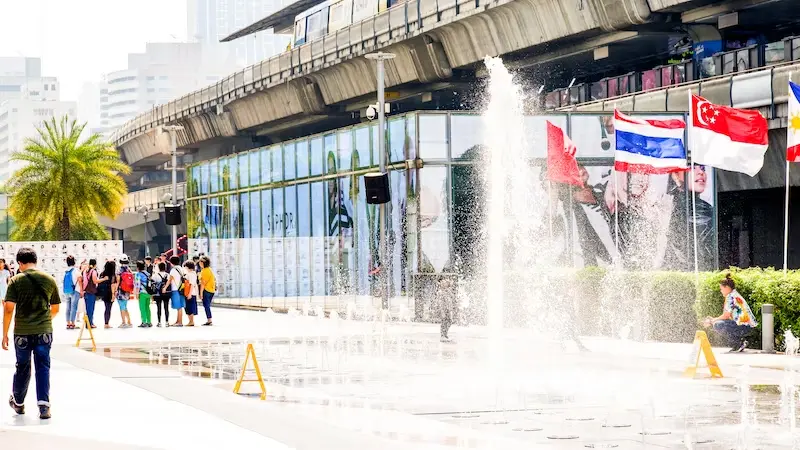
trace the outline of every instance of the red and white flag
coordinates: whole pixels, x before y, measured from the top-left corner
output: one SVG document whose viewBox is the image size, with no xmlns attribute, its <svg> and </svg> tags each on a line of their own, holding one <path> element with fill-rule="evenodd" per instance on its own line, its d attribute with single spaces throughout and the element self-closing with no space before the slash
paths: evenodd
<svg viewBox="0 0 800 450">
<path fill-rule="evenodd" d="M 547 121 L 547 179 L 550 181 L 570 184 L 578 186 L 585 186 L 578 167 L 576 157 L 576 147 L 564 131 L 559 127 Z"/>
<path fill-rule="evenodd" d="M 714 104 L 699 96 L 691 95 L 691 125 L 689 135 L 689 146 L 692 162 L 696 164 L 706 165 L 726 170 L 744 173 L 754 177 L 763 166 L 765 153 L 768 147 L 768 125 L 766 119 L 757 111 L 740 109 Z"/>
</svg>

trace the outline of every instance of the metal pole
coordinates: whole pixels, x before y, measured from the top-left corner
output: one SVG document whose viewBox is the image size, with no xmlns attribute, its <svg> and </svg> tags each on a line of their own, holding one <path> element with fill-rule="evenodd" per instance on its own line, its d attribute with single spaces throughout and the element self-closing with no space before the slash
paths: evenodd
<svg viewBox="0 0 800 450">
<path fill-rule="evenodd" d="M 389 300 L 390 262 L 387 253 L 387 204 L 383 203 L 379 207 L 380 250 L 382 282 L 382 308 L 387 311 L 389 307 Z M 386 173 L 385 128 L 385 105 L 384 78 L 384 61 L 380 57 L 377 61 L 377 81 L 378 115 L 379 169 L 381 173 Z"/>
<path fill-rule="evenodd" d="M 788 255 L 789 233 L 789 211 L 790 189 L 790 163 L 787 159 L 786 165 L 785 178 L 786 189 L 785 194 L 784 224 L 784 237 L 783 248 L 784 252 L 783 257 L 783 273 L 786 277 L 788 269 Z"/>
<path fill-rule="evenodd" d="M 175 132 L 175 128 L 170 128 L 169 131 L 170 136 L 171 154 L 172 196 L 172 205 L 178 205 L 177 192 L 177 145 Z M 174 250 L 172 254 L 173 256 L 177 255 L 177 226 L 173 224 L 171 231 L 171 244 Z"/>
<path fill-rule="evenodd" d="M 143 225 L 143 241 L 144 245 L 143 254 L 143 258 L 147 257 L 148 253 L 147 244 L 148 239 L 147 238 L 147 216 L 148 214 L 146 210 L 143 213 L 144 222 Z"/>
<path fill-rule="evenodd" d="M 763 353 L 774 353 L 774 315 L 773 317 L 774 307 L 772 304 L 762 304 L 761 308 L 762 318 L 762 349 Z"/>
<path fill-rule="evenodd" d="M 395 58 L 395 54 L 380 52 L 366 55 L 366 58 L 376 60 L 377 66 L 378 127 L 378 135 L 379 169 L 382 174 L 386 172 L 387 158 L 386 152 L 385 121 L 385 87 L 384 60 Z M 384 311 L 383 318 L 389 307 L 389 295 L 391 264 L 389 256 L 387 254 L 388 204 L 379 204 L 379 247 L 380 267 L 382 294 L 382 308 Z"/>
</svg>

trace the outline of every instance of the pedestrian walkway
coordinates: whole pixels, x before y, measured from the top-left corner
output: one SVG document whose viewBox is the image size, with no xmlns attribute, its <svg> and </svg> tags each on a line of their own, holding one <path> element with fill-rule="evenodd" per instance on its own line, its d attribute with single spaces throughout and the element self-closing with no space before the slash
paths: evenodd
<svg viewBox="0 0 800 450">
<path fill-rule="evenodd" d="M 416 448 L 442 449 L 464 444 L 474 448 L 487 448 L 500 442 L 495 430 L 463 425 L 462 419 L 440 420 L 439 411 L 485 408 L 486 398 L 464 399 L 457 389 L 448 395 L 439 384 L 418 385 L 434 376 L 463 383 L 458 377 L 460 369 L 448 360 L 461 357 L 470 365 L 475 349 L 487 344 L 484 327 L 455 327 L 452 332 L 455 344 L 439 344 L 436 324 L 396 323 L 382 331 L 380 324 L 309 317 L 297 317 L 253 311 L 216 309 L 213 327 L 94 330 L 99 348 L 97 354 L 73 347 L 78 331 L 64 330 L 63 316 L 57 317 L 52 372 L 53 420 L 41 422 L 36 416 L 33 388 L 27 400 L 28 415 L 16 418 L 5 404 L 0 405 L 0 442 L 14 444 L 9 448 L 108 449 L 227 449 L 234 438 L 238 447 L 260 449 L 375 449 Z M 407 364 L 389 359 L 350 355 L 351 360 L 367 368 L 365 373 L 333 386 L 321 385 L 323 378 L 301 378 L 305 382 L 288 386 L 273 383 L 267 387 L 272 397 L 264 402 L 230 393 L 232 382 L 189 377 L 169 368 L 146 366 L 109 358 L 111 348 L 143 349 L 167 345 L 212 345 L 224 342 L 265 340 L 281 337 L 303 337 L 313 343 L 322 337 L 349 336 L 357 350 L 369 336 L 388 336 L 390 345 L 409 342 L 405 352 L 433 351 L 440 360 L 412 360 Z M 723 349 L 715 349 L 725 380 L 681 380 L 679 375 L 690 355 L 690 344 L 643 343 L 601 338 L 584 339 L 592 353 L 581 355 L 573 348 L 554 346 L 554 360 L 541 360 L 544 365 L 519 367 L 520 373 L 535 376 L 552 365 L 550 377 L 560 375 L 559 365 L 602 377 L 609 373 L 634 373 L 645 383 L 668 376 L 674 382 L 723 386 L 735 383 L 742 366 L 751 366 L 751 384 L 780 384 L 786 368 L 793 368 L 798 358 L 781 355 L 725 354 Z M 0 352 L 0 392 L 9 390 L 14 363 L 13 352 Z M 509 339 L 545 346 L 550 344 L 529 335 L 527 330 L 509 330 Z M 330 408 L 324 404 L 363 402 L 373 398 L 372 406 Z M 529 448 L 531 443 L 510 439 L 501 448 Z M 568 448 L 542 440 L 535 448 Z M 381 378 L 385 372 L 402 378 L 396 381 Z M 303 361 L 289 371 L 303 371 Z M 296 402 L 302 395 L 315 401 Z M 368 393 L 378 385 L 382 393 Z M 134 324 L 138 318 L 132 310 Z"/>
</svg>

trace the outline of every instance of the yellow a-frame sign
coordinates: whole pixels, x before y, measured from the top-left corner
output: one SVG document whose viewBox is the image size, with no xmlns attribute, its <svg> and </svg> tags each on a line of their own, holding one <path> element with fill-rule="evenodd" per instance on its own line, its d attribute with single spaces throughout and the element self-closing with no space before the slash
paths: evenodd
<svg viewBox="0 0 800 450">
<path fill-rule="evenodd" d="M 700 352 L 704 354 L 706 362 L 712 378 L 723 378 L 723 375 L 721 371 L 714 355 L 709 341 L 707 335 L 704 331 L 697 331 L 692 346 L 692 352 L 689 361 L 689 365 L 685 371 L 683 376 L 694 378 L 696 374 L 700 359 Z"/>
<path fill-rule="evenodd" d="M 83 320 L 83 324 L 80 330 L 80 333 L 76 342 L 75 347 L 80 347 L 81 341 L 86 340 L 91 340 L 92 346 L 92 351 L 96 351 L 96 344 L 90 322 L 89 321 L 89 317 L 86 315 L 84 315 Z M 83 339 L 83 334 L 85 330 L 88 330 L 89 338 Z"/>
<path fill-rule="evenodd" d="M 246 350 L 246 355 L 240 375 L 234 387 L 233 392 L 239 394 L 242 382 L 258 382 L 261 390 L 261 400 L 266 400 L 267 391 L 263 379 L 256 356 L 256 353 L 252 343 L 249 343 Z M 252 359 L 253 364 L 257 379 L 245 379 L 245 375 L 248 367 L 248 361 Z"/>
</svg>

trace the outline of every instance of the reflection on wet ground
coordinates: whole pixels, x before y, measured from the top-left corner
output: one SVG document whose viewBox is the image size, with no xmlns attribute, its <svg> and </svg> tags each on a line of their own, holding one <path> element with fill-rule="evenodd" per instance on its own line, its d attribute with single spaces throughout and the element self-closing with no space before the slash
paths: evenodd
<svg viewBox="0 0 800 450">
<path fill-rule="evenodd" d="M 693 449 L 792 448 L 795 408 L 791 408 L 788 389 L 775 386 L 748 386 L 746 396 L 735 386 L 680 378 L 680 367 L 650 360 L 609 358 L 601 354 L 565 353 L 561 347 L 521 342 L 506 342 L 499 361 L 480 339 L 444 344 L 430 336 L 358 336 L 252 340 L 268 390 L 268 401 L 282 402 L 313 411 L 344 427 L 406 443 L 433 443 L 458 448 L 485 448 L 509 440 L 499 448 L 529 448 L 532 442 L 538 448 L 689 448 Z M 247 342 L 194 343 L 98 349 L 104 356 L 138 364 L 157 365 L 191 376 L 208 379 L 227 387 L 240 374 Z M 439 425 L 409 433 L 414 427 L 400 419 L 382 420 L 380 414 L 401 413 L 411 420 L 428 420 Z"/>
</svg>

